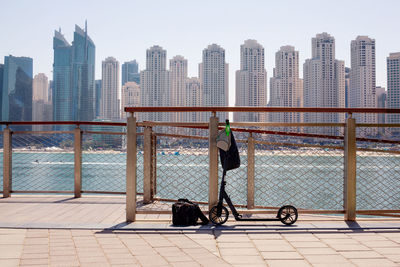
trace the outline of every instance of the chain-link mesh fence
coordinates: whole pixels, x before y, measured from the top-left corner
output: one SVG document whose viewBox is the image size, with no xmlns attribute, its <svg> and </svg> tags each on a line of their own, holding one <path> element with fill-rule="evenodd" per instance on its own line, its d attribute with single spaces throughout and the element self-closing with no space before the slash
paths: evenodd
<svg viewBox="0 0 400 267">
<path fill-rule="evenodd" d="M 74 155 L 73 148 L 74 138 L 73 134 L 68 133 L 48 134 L 13 133 L 12 138 L 12 190 L 17 191 L 73 191 L 74 187 Z"/>
<path fill-rule="evenodd" d="M 121 193 L 126 192 L 126 152 L 124 151 L 125 141 L 124 129 L 114 129 L 120 131 L 120 134 L 93 133 L 95 132 L 84 133 L 82 137 L 82 191 L 119 192 Z"/>
<path fill-rule="evenodd" d="M 374 127 L 357 127 L 357 138 L 359 138 L 357 142 L 357 188 L 357 210 L 396 210 L 400 205 L 400 143 L 396 143 L 395 138 L 391 133 L 394 128 Z"/>
<path fill-rule="evenodd" d="M 153 130 L 157 133 L 157 148 L 156 190 L 158 198 L 171 199 L 186 198 L 195 201 L 208 201 L 208 183 L 209 169 L 208 146 L 208 137 L 204 139 L 166 136 L 158 132 L 166 133 L 177 132 L 172 130 L 174 128 L 157 127 Z M 196 129 L 197 137 L 207 135 L 208 130 Z M 185 131 L 178 131 L 179 134 L 185 133 Z"/>
<path fill-rule="evenodd" d="M 317 138 L 285 136 L 276 135 L 272 136 L 262 136 L 257 138 L 255 152 L 255 205 L 267 207 L 279 207 L 283 205 L 293 205 L 300 209 L 343 210 L 343 158 L 344 154 L 343 149 L 343 142 L 339 140 L 334 140 Z M 304 132 L 313 132 L 306 128 Z"/>
</svg>

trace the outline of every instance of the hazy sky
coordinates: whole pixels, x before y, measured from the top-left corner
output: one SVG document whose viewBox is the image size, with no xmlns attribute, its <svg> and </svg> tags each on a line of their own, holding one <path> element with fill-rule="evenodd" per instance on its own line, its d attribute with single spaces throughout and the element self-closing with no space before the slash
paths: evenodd
<svg viewBox="0 0 400 267">
<path fill-rule="evenodd" d="M 305 60 L 311 56 L 311 38 L 318 33 L 327 32 L 336 38 L 336 59 L 345 60 L 346 66 L 350 66 L 350 42 L 358 35 L 366 35 L 376 39 L 376 47 L 377 85 L 386 86 L 386 57 L 392 52 L 400 52 L 400 0 L 377 1 L 363 0 L 314 0 L 265 1 L 247 0 L 238 1 L 232 0 L 203 0 L 199 1 L 183 0 L 179 1 L 169 0 L 138 1 L 72 0 L 65 1 L 51 0 L 0 0 L 0 63 L 4 62 L 4 56 L 8 55 L 33 57 L 34 63 L 34 74 L 44 72 L 52 79 L 52 67 L 53 59 L 52 40 L 55 29 L 61 28 L 67 40 L 72 43 L 74 24 L 84 27 L 85 19 L 88 19 L 88 33 L 96 46 L 96 79 L 101 79 L 101 61 L 111 55 L 121 62 L 136 59 L 141 70 L 145 67 L 145 53 L 148 48 L 156 44 L 167 50 L 167 58 L 171 59 L 174 55 L 181 55 L 188 59 L 189 76 L 198 76 L 198 65 L 201 61 L 202 50 L 213 42 L 221 45 L 226 51 L 226 60 L 229 65 L 230 105 L 234 106 L 235 72 L 240 67 L 240 45 L 247 39 L 255 39 L 264 46 L 268 79 L 272 76 L 275 52 L 283 45 L 293 45 L 300 54 L 300 71 Z"/>
</svg>

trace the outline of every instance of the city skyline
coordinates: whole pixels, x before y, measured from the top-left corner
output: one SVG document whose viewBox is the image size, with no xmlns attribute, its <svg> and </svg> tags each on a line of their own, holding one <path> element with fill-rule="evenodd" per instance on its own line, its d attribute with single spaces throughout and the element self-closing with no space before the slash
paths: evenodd
<svg viewBox="0 0 400 267">
<path fill-rule="evenodd" d="M 366 35 L 376 40 L 376 85 L 386 87 L 386 57 L 391 53 L 397 52 L 400 37 L 395 35 L 398 22 L 396 11 L 400 5 L 397 1 L 386 1 L 386 5 L 377 6 L 371 1 L 354 1 L 350 2 L 338 1 L 330 5 L 329 15 L 324 11 L 327 5 L 316 5 L 316 1 L 301 3 L 290 1 L 283 3 L 275 3 L 255 1 L 248 5 L 225 1 L 214 2 L 211 10 L 207 8 L 211 2 L 191 3 L 165 2 L 157 1 L 152 5 L 155 9 L 149 9 L 148 3 L 120 1 L 111 5 L 103 3 L 88 1 L 81 4 L 80 9 L 75 11 L 73 1 L 67 4 L 59 3 L 62 13 L 49 13 L 40 18 L 33 19 L 34 11 L 53 4 L 48 1 L 31 2 L 25 1 L 6 3 L 0 23 L 11 26 L 0 28 L 0 55 L 28 56 L 34 59 L 34 73 L 45 73 L 48 77 L 52 77 L 52 49 L 49 35 L 60 26 L 66 39 L 70 40 L 74 24 L 82 25 L 88 18 L 88 33 L 97 45 L 96 54 L 96 79 L 101 78 L 101 61 L 109 56 L 114 56 L 120 63 L 136 59 L 143 71 L 145 64 L 145 52 L 148 47 L 159 45 L 168 51 L 169 59 L 176 55 L 183 55 L 188 61 L 188 77 L 197 76 L 198 64 L 201 60 L 201 52 L 208 44 L 217 43 L 226 50 L 226 61 L 229 65 L 230 105 L 234 105 L 235 91 L 235 71 L 240 69 L 240 44 L 246 39 L 255 39 L 265 47 L 265 60 L 268 79 L 272 77 L 275 53 L 281 46 L 288 45 L 294 46 L 299 51 L 300 77 L 302 77 L 302 62 L 311 56 L 308 47 L 309 39 L 317 33 L 327 32 L 336 38 L 336 57 L 345 60 L 345 66 L 350 67 L 350 42 L 360 35 Z M 297 10 L 283 17 L 273 10 Z M 178 19 L 169 15 L 169 10 L 181 14 Z M 167 31 L 158 25 L 164 20 L 168 24 Z M 217 20 L 221 10 L 229 10 L 223 14 L 223 20 Z M 155 18 L 154 22 L 144 23 L 149 15 Z M 22 25 L 31 25 L 32 30 L 28 31 Z M 132 11 L 135 10 L 135 16 L 125 16 Z M 24 14 L 17 17 L 9 15 L 17 13 Z M 21 45 L 29 40 L 30 46 Z M 196 14 L 188 11 L 196 9 Z M 244 20 L 236 20 L 239 15 Z M 115 20 L 104 19 L 113 17 Z M 337 19 L 344 15 L 344 19 Z M 371 18 L 365 21 L 364 17 Z M 70 10 L 74 12 L 63 12 Z"/>
</svg>

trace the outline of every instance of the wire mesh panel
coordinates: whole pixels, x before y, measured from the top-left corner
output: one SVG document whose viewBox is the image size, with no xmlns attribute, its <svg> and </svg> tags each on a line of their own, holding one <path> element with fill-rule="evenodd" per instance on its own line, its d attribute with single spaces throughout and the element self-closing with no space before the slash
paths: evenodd
<svg viewBox="0 0 400 267">
<path fill-rule="evenodd" d="M 157 135 L 157 156 L 156 187 L 157 197 L 167 199 L 187 198 L 194 201 L 208 201 L 208 183 L 209 169 L 208 146 L 208 139 L 175 138 Z M 196 130 L 202 132 L 206 130 Z M 200 132 L 198 136 L 202 136 Z"/>
<path fill-rule="evenodd" d="M 397 138 L 391 134 L 393 128 L 358 127 L 356 136 L 362 138 L 366 137 L 372 139 L 368 141 L 357 141 L 357 169 L 356 173 L 357 185 L 357 210 L 376 210 L 399 209 L 400 205 L 400 162 L 399 145 L 394 143 L 380 142 L 378 140 L 382 139 L 386 142 Z M 365 151 L 367 150 L 377 150 L 375 151 Z M 373 142 L 374 138 L 377 142 Z"/>
<path fill-rule="evenodd" d="M 99 134 L 91 134 L 83 134 L 82 140 L 82 190 L 85 191 L 120 192 L 126 192 L 126 153 L 123 149 L 123 135 Z"/>
<path fill-rule="evenodd" d="M 331 149 L 324 147 L 316 147 L 320 144 L 326 142 L 319 139 L 307 139 L 291 140 L 293 144 L 306 143 L 314 143 L 315 147 L 305 147 L 292 145 L 288 144 L 289 140 L 285 138 L 284 143 L 280 144 L 276 141 L 284 141 L 276 135 L 273 140 L 277 143 L 267 143 L 261 144 L 256 142 L 255 161 L 255 204 L 258 206 L 278 207 L 284 205 L 293 205 L 298 208 L 305 209 L 336 210 L 343 210 L 343 150 L 339 149 Z"/>
<path fill-rule="evenodd" d="M 17 191 L 73 191 L 74 187 L 74 171 L 73 134 L 67 134 L 63 133 L 57 134 L 32 134 L 13 134 L 12 139 L 12 190 Z"/>
</svg>

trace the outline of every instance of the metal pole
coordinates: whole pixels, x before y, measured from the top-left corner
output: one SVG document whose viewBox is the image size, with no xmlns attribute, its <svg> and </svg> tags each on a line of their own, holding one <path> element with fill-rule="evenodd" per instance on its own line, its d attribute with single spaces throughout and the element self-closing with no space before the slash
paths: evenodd
<svg viewBox="0 0 400 267">
<path fill-rule="evenodd" d="M 82 132 L 78 125 L 74 130 L 74 196 L 75 198 L 79 198 L 81 197 L 82 185 Z"/>
<path fill-rule="evenodd" d="M 247 158 L 247 208 L 249 209 L 253 209 L 254 207 L 254 202 L 255 182 L 255 144 L 254 139 L 250 133 L 250 135 L 248 139 Z"/>
<path fill-rule="evenodd" d="M 143 194 L 144 194 L 143 198 L 143 202 L 146 204 L 151 202 L 153 197 L 151 193 L 152 193 L 151 187 L 152 183 L 151 181 L 152 177 L 151 175 L 152 169 L 152 128 L 150 127 L 145 127 L 144 132 L 144 143 L 143 164 L 144 165 L 143 172 Z"/>
<path fill-rule="evenodd" d="M 210 117 L 209 128 L 209 202 L 209 209 L 216 205 L 218 201 L 218 150 L 216 144 L 216 138 L 218 134 L 218 116 L 217 118 L 214 112 L 212 117 Z"/>
<path fill-rule="evenodd" d="M 344 219 L 348 221 L 356 221 L 356 124 L 355 119 L 350 116 L 346 121 L 344 141 L 344 208 L 345 212 Z"/>
<path fill-rule="evenodd" d="M 3 132 L 3 197 L 6 198 L 11 196 L 12 184 L 12 133 L 10 129 L 9 129 L 7 124 L 7 126 Z"/>
<path fill-rule="evenodd" d="M 136 214 L 136 190 L 137 152 L 137 144 L 136 119 L 133 113 L 128 113 L 131 115 L 127 119 L 127 154 L 126 159 L 127 157 L 126 168 L 126 222 L 134 222 Z"/>
</svg>

